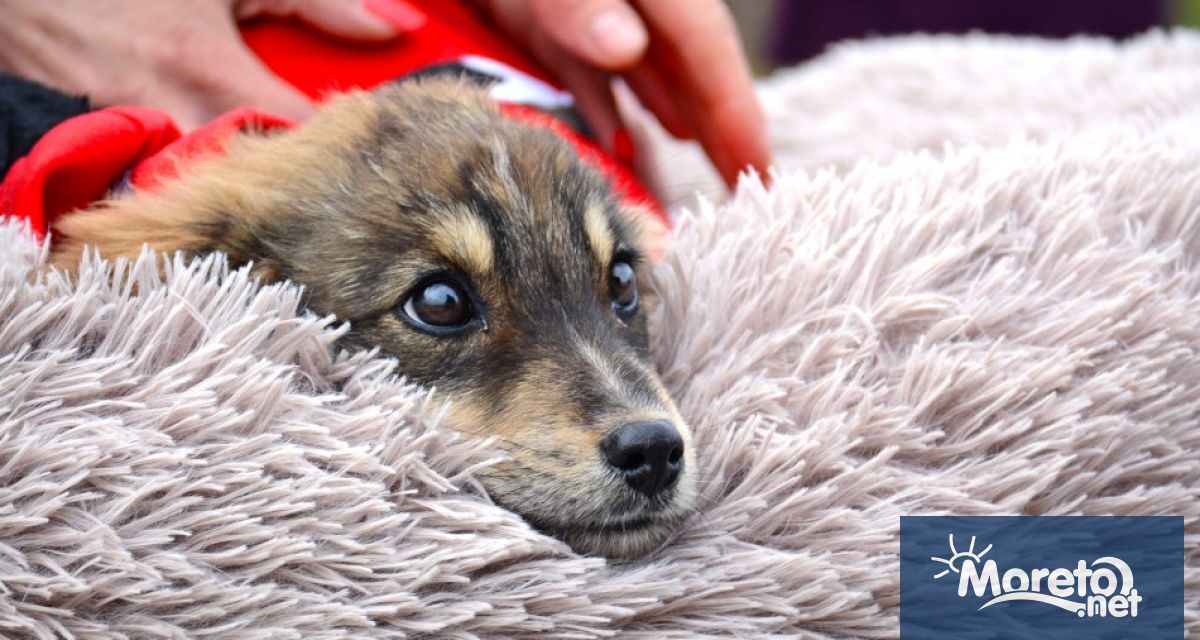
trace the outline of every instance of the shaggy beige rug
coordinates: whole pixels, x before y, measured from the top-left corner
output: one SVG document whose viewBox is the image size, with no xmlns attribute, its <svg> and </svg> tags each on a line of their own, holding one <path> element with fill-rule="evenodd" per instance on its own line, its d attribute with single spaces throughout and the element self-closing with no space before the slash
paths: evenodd
<svg viewBox="0 0 1200 640">
<path fill-rule="evenodd" d="M 668 547 L 645 561 L 619 565 L 577 555 L 482 498 L 470 475 L 490 454 L 439 427 L 440 403 L 394 377 L 392 364 L 369 354 L 333 354 L 337 324 L 301 313 L 294 287 L 258 287 L 214 261 L 175 266 L 161 283 L 146 258 L 132 265 L 90 262 L 74 285 L 55 275 L 32 277 L 45 254 L 11 225 L 0 228 L 0 631 L 5 638 L 762 637 L 895 637 L 898 632 L 898 523 L 901 514 L 1172 514 L 1186 516 L 1186 626 L 1200 636 L 1200 114 L 1200 36 L 1148 36 L 1124 45 L 972 39 L 917 39 L 853 45 L 763 84 L 783 168 L 770 191 L 748 181 L 728 203 L 682 216 L 672 253 L 658 269 L 665 300 L 653 328 L 658 365 L 696 434 L 705 508 Z M 682 150 L 663 147 L 664 182 L 703 184 Z"/>
</svg>

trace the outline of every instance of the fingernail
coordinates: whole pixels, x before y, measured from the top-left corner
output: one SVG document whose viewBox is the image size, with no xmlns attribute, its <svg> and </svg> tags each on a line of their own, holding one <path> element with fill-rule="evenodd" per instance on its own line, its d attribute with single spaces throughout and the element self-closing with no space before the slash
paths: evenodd
<svg viewBox="0 0 1200 640">
<path fill-rule="evenodd" d="M 402 0 L 362 0 L 361 7 L 368 13 L 383 20 L 402 31 L 411 31 L 422 27 L 428 20 L 427 15 L 416 7 Z"/>
<path fill-rule="evenodd" d="M 647 43 L 647 33 L 638 19 L 621 10 L 616 9 L 603 12 L 593 18 L 587 31 L 594 47 L 600 56 L 615 63 L 624 63 L 641 54 Z"/>
<path fill-rule="evenodd" d="M 636 150 L 630 133 L 625 128 L 618 128 L 614 134 L 612 147 L 614 155 L 618 161 L 630 168 L 634 168 L 636 160 Z"/>
</svg>

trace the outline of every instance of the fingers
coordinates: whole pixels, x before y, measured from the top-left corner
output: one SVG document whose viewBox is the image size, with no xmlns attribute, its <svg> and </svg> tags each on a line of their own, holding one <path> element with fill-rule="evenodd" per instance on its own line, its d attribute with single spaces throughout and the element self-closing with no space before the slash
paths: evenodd
<svg viewBox="0 0 1200 640">
<path fill-rule="evenodd" d="M 366 12 L 383 19 L 396 29 L 403 31 L 410 31 L 418 29 L 426 23 L 427 17 L 420 9 L 402 0 L 363 0 L 361 5 Z"/>
<path fill-rule="evenodd" d="M 363 41 L 379 41 L 394 38 L 401 32 L 417 29 L 428 20 L 424 13 L 403 0 L 243 0 L 235 5 L 235 13 L 240 20 L 266 14 L 280 16 L 294 16 L 324 32 L 344 39 Z"/>
<path fill-rule="evenodd" d="M 295 15 L 309 24 L 331 35 L 352 40 L 386 40 L 397 35 L 399 29 L 379 15 L 368 10 L 366 3 L 352 0 L 308 0 L 295 4 Z M 376 5 L 390 6 L 391 2 L 375 2 Z"/>
<path fill-rule="evenodd" d="M 533 20 L 561 49 L 600 69 L 619 70 L 627 68 L 638 62 L 645 53 L 649 37 L 641 18 L 624 0 L 527 0 Z"/>
<path fill-rule="evenodd" d="M 754 92 L 750 72 L 731 18 L 725 6 L 716 0 L 638 0 L 637 5 L 650 31 L 652 46 L 643 65 L 653 68 L 659 79 L 655 84 L 665 85 L 675 98 L 672 102 L 682 106 L 702 145 L 728 185 L 733 186 L 740 171 L 749 166 L 764 174 L 770 159 L 766 133 L 765 116 Z"/>
<path fill-rule="evenodd" d="M 632 0 L 633 6 L 623 0 L 479 0 L 506 31 L 524 44 L 577 95 L 581 109 L 604 146 L 612 146 L 608 136 L 611 95 L 592 90 L 589 95 L 578 95 L 580 84 L 594 85 L 598 70 L 620 71 L 643 103 L 673 135 L 686 138 L 697 137 L 726 183 L 733 187 L 740 172 L 749 166 L 764 174 L 770 159 L 763 112 L 754 92 L 750 73 L 731 17 L 720 0 Z"/>
</svg>

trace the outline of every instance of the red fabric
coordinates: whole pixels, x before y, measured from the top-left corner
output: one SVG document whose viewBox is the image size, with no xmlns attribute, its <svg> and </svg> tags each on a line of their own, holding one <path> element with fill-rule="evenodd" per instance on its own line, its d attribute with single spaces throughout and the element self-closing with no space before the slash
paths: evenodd
<svg viewBox="0 0 1200 640">
<path fill-rule="evenodd" d="M 15 162 L 0 187 L 0 212 L 26 218 L 39 238 L 46 233 L 55 216 L 89 204 L 101 198 L 122 175 L 139 161 L 154 154 L 179 137 L 179 131 L 166 115 L 155 110 L 132 107 L 115 107 L 78 116 L 58 125 L 41 138 L 28 155 Z"/>
<path fill-rule="evenodd" d="M 295 126 L 290 120 L 246 108 L 226 113 L 184 137 L 168 116 L 160 111 L 136 107 L 112 107 L 69 119 L 48 132 L 25 157 L 16 162 L 0 184 L 0 212 L 27 219 L 36 234 L 44 237 L 56 216 L 99 200 L 127 175 L 133 187 L 148 190 L 173 175 L 180 159 L 219 150 L 234 132 L 250 128 L 271 129 Z M 294 20 L 276 19 L 258 21 L 245 25 L 242 33 L 248 44 L 274 72 L 316 100 L 338 90 L 373 87 L 435 64 L 451 63 L 468 54 L 501 62 L 555 87 L 553 80 L 519 51 L 485 26 L 463 3 L 450 0 L 408 0 L 429 16 L 425 26 L 382 45 L 353 45 L 319 33 Z M 550 129 L 577 148 L 582 158 L 607 177 L 623 200 L 651 208 L 669 225 L 668 218 L 630 168 L 606 153 L 601 147 L 549 115 L 524 105 L 502 104 L 502 110 L 507 116 Z"/>
<path fill-rule="evenodd" d="M 98 201 L 128 173 L 131 186 L 151 189 L 165 179 L 173 177 L 179 160 L 202 153 L 218 152 L 234 133 L 243 130 L 293 127 L 292 121 L 246 108 L 228 112 L 184 137 L 166 113 L 137 107 L 112 107 L 71 118 L 55 127 L 39 140 L 29 154 L 16 162 L 0 185 L 0 211 L 28 220 L 33 231 L 40 237 L 46 235 L 56 216 Z"/>
</svg>

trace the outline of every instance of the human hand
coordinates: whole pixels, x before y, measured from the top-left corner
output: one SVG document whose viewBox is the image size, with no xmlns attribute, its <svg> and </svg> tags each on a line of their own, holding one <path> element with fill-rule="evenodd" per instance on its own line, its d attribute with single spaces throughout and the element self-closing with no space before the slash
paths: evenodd
<svg viewBox="0 0 1200 640">
<path fill-rule="evenodd" d="M 374 41 L 396 37 L 398 28 L 415 28 L 425 19 L 420 13 L 405 17 L 402 6 L 389 12 L 390 23 L 367 11 L 360 0 L 200 0 L 184 3 L 155 0 L 3 0 L 0 11 L 0 68 L 69 93 L 87 95 L 96 105 L 133 104 L 159 108 L 172 115 L 182 128 L 191 129 L 232 108 L 251 105 L 276 114 L 301 119 L 315 108 L 308 98 L 272 73 L 242 42 L 236 21 L 262 15 L 292 15 L 329 34 L 353 40 Z"/>
<path fill-rule="evenodd" d="M 612 74 L 620 74 L 639 98 L 671 134 L 683 138 L 697 138 L 728 185 L 733 186 L 740 171 L 749 166 L 764 174 L 769 161 L 765 116 L 753 90 L 749 68 L 729 12 L 720 0 L 475 0 L 494 22 L 536 57 L 575 95 L 581 111 L 601 141 L 611 149 L 628 143 L 616 139 L 622 129 L 610 86 Z"/>
</svg>

